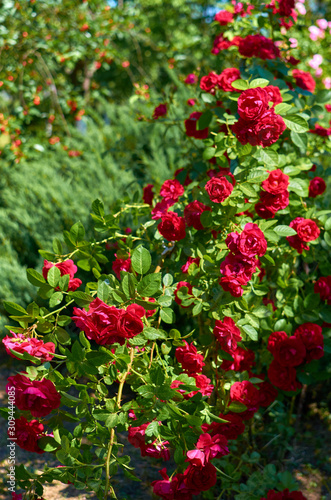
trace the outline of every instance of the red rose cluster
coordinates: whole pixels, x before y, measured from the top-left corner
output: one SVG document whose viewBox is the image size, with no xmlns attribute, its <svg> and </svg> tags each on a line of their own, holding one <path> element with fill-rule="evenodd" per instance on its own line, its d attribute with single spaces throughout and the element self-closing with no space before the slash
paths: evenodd
<svg viewBox="0 0 331 500">
<path fill-rule="evenodd" d="M 185 221 L 188 227 L 192 227 L 197 230 L 202 230 L 204 228 L 201 222 L 201 214 L 205 211 L 211 211 L 211 208 L 205 205 L 201 201 L 195 200 L 184 207 L 184 215 Z"/>
<path fill-rule="evenodd" d="M 215 95 L 216 88 L 219 88 L 226 92 L 235 91 L 237 90 L 230 85 L 236 80 L 240 79 L 240 71 L 236 68 L 227 68 L 219 75 L 214 72 L 209 73 L 208 75 L 201 78 L 200 84 L 200 88 L 204 91 Z"/>
<path fill-rule="evenodd" d="M 218 12 L 217 12 L 214 18 L 214 20 L 220 24 L 221 26 L 225 26 L 228 24 L 233 22 L 233 14 L 230 12 L 226 10 L 222 10 Z"/>
<path fill-rule="evenodd" d="M 268 497 L 264 497 L 260 499 L 262 500 L 308 500 L 301 492 L 297 491 L 293 491 L 291 492 L 287 489 L 286 489 L 281 492 L 277 492 L 274 490 L 269 490 L 267 496 Z"/>
<path fill-rule="evenodd" d="M 96 297 L 89 305 L 88 312 L 85 309 L 73 308 L 74 315 L 72 318 L 78 328 L 84 331 L 88 339 L 93 340 L 100 345 L 109 345 L 115 343 L 124 344 L 126 340 L 134 337 L 143 331 L 143 324 L 141 320 L 143 308 L 141 308 L 140 316 L 137 315 L 137 305 L 133 304 L 128 306 L 126 310 L 117 308 L 113 306 L 109 306 Z"/>
<path fill-rule="evenodd" d="M 38 445 L 38 441 L 41 437 L 45 436 L 43 424 L 37 420 L 33 420 L 29 421 L 23 416 L 18 419 L 15 419 L 15 434 L 16 444 L 21 448 L 27 451 L 34 452 L 40 454 L 45 453 Z M 9 430 L 8 435 L 12 440 L 13 436 L 9 435 Z"/>
<path fill-rule="evenodd" d="M 326 276 L 328 277 L 322 277 L 317 280 L 314 286 L 314 292 L 320 294 L 320 299 L 323 301 L 327 301 L 327 305 L 331 305 L 331 276 Z"/>
<path fill-rule="evenodd" d="M 255 57 L 261 58 L 262 60 L 273 59 L 280 57 L 280 52 L 278 48 L 272 40 L 258 34 L 259 35 L 249 35 L 241 39 L 239 45 L 239 53 L 244 57 L 250 58 Z"/>
<path fill-rule="evenodd" d="M 319 325 L 312 323 L 304 323 L 297 328 L 292 336 L 288 337 L 285 331 L 274 332 L 269 336 L 267 349 L 270 351 L 274 358 L 269 367 L 268 372 L 268 376 L 271 383 L 276 387 L 285 391 L 294 391 L 302 386 L 296 379 L 296 367 L 310 362 L 315 359 L 319 359 L 324 355 L 323 348 L 323 340 L 322 329 Z"/>
<path fill-rule="evenodd" d="M 303 250 L 309 250 L 309 247 L 306 243 L 314 240 L 318 238 L 320 233 L 320 230 L 317 225 L 313 220 L 309 219 L 305 219 L 301 217 L 297 217 L 288 225 L 292 228 L 298 233 L 293 236 L 289 236 L 285 239 L 287 239 L 291 247 L 296 249 L 299 254 L 302 254 Z"/>
<path fill-rule="evenodd" d="M 171 388 L 176 389 L 185 399 L 189 399 L 199 392 L 204 396 L 210 396 L 214 388 L 214 385 L 210 384 L 211 380 L 201 373 L 202 369 L 205 364 L 202 355 L 198 354 L 197 350 L 195 346 L 184 341 L 185 345 L 176 348 L 175 355 L 178 362 L 182 364 L 182 369 L 191 377 L 195 379 L 198 390 L 185 395 L 185 390 L 179 387 L 184 383 L 175 379 L 171 384 Z"/>
<path fill-rule="evenodd" d="M 216 36 L 213 42 L 213 47 L 211 51 L 211 53 L 217 55 L 220 51 L 225 50 L 232 46 L 236 46 L 239 47 L 240 41 L 243 39 L 239 36 L 236 36 L 230 41 L 222 34 Z"/>
<path fill-rule="evenodd" d="M 276 87 L 270 86 L 271 87 L 249 89 L 242 92 L 238 100 L 238 106 L 239 120 L 231 127 L 240 143 L 244 145 L 248 143 L 254 146 L 259 145 L 263 147 L 269 146 L 276 142 L 286 128 L 284 121 L 281 116 L 277 115 L 274 111 L 275 102 L 272 108 L 269 108 L 269 102 L 274 100 L 278 103 L 281 98 L 280 93 L 276 91 Z"/>
<path fill-rule="evenodd" d="M 215 486 L 217 479 L 216 468 L 209 462 L 215 458 L 220 458 L 228 454 L 227 439 L 222 435 L 218 434 L 212 435 L 206 433 L 199 436 L 195 449 L 188 451 L 186 460 L 189 464 L 183 474 L 177 474 L 170 480 L 164 468 L 161 472 L 163 480 L 153 482 L 153 492 L 165 500 L 191 500 L 193 495 L 198 495 L 201 491 L 206 491 Z"/>
<path fill-rule="evenodd" d="M 167 446 L 170 443 L 167 441 L 161 441 L 157 439 L 150 443 L 145 443 L 145 432 L 150 423 L 149 422 L 136 427 L 129 426 L 128 431 L 128 441 L 136 448 L 140 448 L 141 454 L 142 457 L 149 456 L 156 458 L 162 459 L 166 461 L 170 459 L 170 454 L 169 450 Z"/>
<path fill-rule="evenodd" d="M 25 337 L 23 334 L 17 334 L 11 331 L 10 332 L 11 336 L 8 335 L 4 337 L 2 341 L 5 347 L 7 354 L 17 359 L 21 359 L 11 353 L 9 349 L 11 349 L 21 354 L 27 353 L 32 356 L 40 358 L 43 362 L 50 361 L 53 357 L 54 352 L 55 354 L 55 344 L 51 342 L 44 343 L 43 341 L 36 338 Z"/>
<path fill-rule="evenodd" d="M 8 383 L 6 387 L 7 393 L 10 392 L 11 387 L 15 387 L 15 405 L 19 410 L 30 411 L 31 415 L 37 418 L 46 416 L 54 409 L 58 408 L 60 406 L 61 396 L 57 391 L 54 384 L 50 380 L 44 379 L 39 381 L 35 380 L 31 380 L 23 374 L 18 374 L 8 378 Z"/>
<path fill-rule="evenodd" d="M 50 262 L 44 259 L 44 266 L 42 270 L 43 278 L 47 279 L 48 272 L 51 268 L 55 266 L 60 270 L 61 276 L 68 275 L 68 273 L 70 278 L 69 280 L 68 291 L 75 291 L 83 282 L 79 279 L 73 277 L 77 271 L 77 267 L 71 259 L 69 259 L 62 262 L 56 263 Z M 59 290 L 58 286 L 55 290 Z"/>
<path fill-rule="evenodd" d="M 257 256 L 263 256 L 267 249 L 267 243 L 263 233 L 256 224 L 251 223 L 247 223 L 241 234 L 237 232 L 233 232 L 228 235 L 226 239 L 226 243 L 231 253 L 230 252 L 221 264 L 220 269 L 221 274 L 223 275 L 219 282 L 224 290 L 230 292 L 233 297 L 240 297 L 243 293 L 243 286 L 247 285 L 256 269 L 258 262 Z"/>
<path fill-rule="evenodd" d="M 289 203 L 289 194 L 288 190 L 289 180 L 289 176 L 283 173 L 279 168 L 270 172 L 269 176 L 266 180 L 262 182 L 262 188 L 265 190 L 260 192 L 260 200 L 255 206 L 255 210 L 260 217 L 264 219 L 274 218 L 276 212 L 287 207 Z"/>
</svg>

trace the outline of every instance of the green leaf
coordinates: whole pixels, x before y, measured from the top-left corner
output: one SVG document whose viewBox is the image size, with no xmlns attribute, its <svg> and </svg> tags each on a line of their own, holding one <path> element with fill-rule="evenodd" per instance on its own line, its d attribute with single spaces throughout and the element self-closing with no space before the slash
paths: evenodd
<svg viewBox="0 0 331 500">
<path fill-rule="evenodd" d="M 163 284 L 167 287 L 172 285 L 173 281 L 173 276 L 169 273 L 168 273 L 164 275 L 163 280 Z"/>
<path fill-rule="evenodd" d="M 134 298 L 135 294 L 135 282 L 132 275 L 128 273 L 125 273 L 125 275 L 122 280 L 122 283 L 121 283 L 123 291 L 125 294 L 127 298 Z"/>
<path fill-rule="evenodd" d="M 140 274 L 144 274 L 147 273 L 150 268 L 151 264 L 151 256 L 148 250 L 141 245 L 135 249 L 132 255 L 131 262 L 132 267 L 136 272 Z"/>
<path fill-rule="evenodd" d="M 59 280 L 59 286 L 62 292 L 63 291 L 67 291 L 70 279 L 70 275 L 68 274 L 61 276 Z"/>
<path fill-rule="evenodd" d="M 276 105 L 274 109 L 275 113 L 281 115 L 285 115 L 292 107 L 292 105 L 282 102 L 282 103 Z"/>
<path fill-rule="evenodd" d="M 331 247 L 331 236 L 329 232 L 325 232 L 324 237 L 324 239 L 327 244 L 327 245 Z"/>
<path fill-rule="evenodd" d="M 70 292 L 70 297 L 73 298 L 79 307 L 83 307 L 87 305 L 94 300 L 94 297 L 93 297 L 86 293 L 84 292 L 77 291 L 73 292 Z"/>
<path fill-rule="evenodd" d="M 38 439 L 38 447 L 45 451 L 46 452 L 51 452 L 59 448 L 59 444 L 56 442 L 54 438 L 47 436 L 46 436 Z"/>
<path fill-rule="evenodd" d="M 55 330 L 55 337 L 57 341 L 61 344 L 67 344 L 71 342 L 70 336 L 63 328 L 57 327 Z"/>
<path fill-rule="evenodd" d="M 252 146 L 248 143 L 244 145 L 242 145 L 239 147 L 238 148 L 238 153 L 241 157 L 242 156 L 250 154 L 252 150 Z"/>
<path fill-rule="evenodd" d="M 256 341 L 258 340 L 258 333 L 256 329 L 250 325 L 248 325 L 246 324 L 241 327 L 250 338 L 251 340 Z"/>
<path fill-rule="evenodd" d="M 294 115 L 287 115 L 286 117 L 282 117 L 287 127 L 288 128 L 293 131 L 299 133 L 303 133 L 308 131 L 309 129 L 308 123 L 305 119 L 298 115 L 292 114 Z"/>
<path fill-rule="evenodd" d="M 315 97 L 315 101 L 318 103 L 327 103 L 331 101 L 331 90 L 328 90 L 324 89 L 318 91 Z"/>
<path fill-rule="evenodd" d="M 193 316 L 197 316 L 202 311 L 202 307 L 203 307 L 201 302 L 196 303 L 192 310 L 192 314 Z"/>
<path fill-rule="evenodd" d="M 290 180 L 288 190 L 292 191 L 301 197 L 308 197 L 308 187 L 309 183 L 308 180 L 304 180 L 299 178 L 295 178 Z"/>
<path fill-rule="evenodd" d="M 330 231 L 331 229 L 331 217 L 329 218 L 328 218 L 325 224 L 325 226 L 324 226 L 326 231 Z"/>
<path fill-rule="evenodd" d="M 158 422 L 156 421 L 152 421 L 148 426 L 145 431 L 145 434 L 150 437 L 151 436 L 155 436 L 156 438 L 159 434 L 159 428 L 160 426 Z"/>
<path fill-rule="evenodd" d="M 150 297 L 160 290 L 161 282 L 161 273 L 154 273 L 144 276 L 144 277 L 138 285 L 137 290 L 140 295 L 144 297 Z"/>
<path fill-rule="evenodd" d="M 278 225 L 273 228 L 273 229 L 279 236 L 283 237 L 292 236 L 298 233 L 292 228 L 288 226 L 284 225 Z"/>
<path fill-rule="evenodd" d="M 92 211 L 98 216 L 102 218 L 103 217 L 105 213 L 104 208 L 104 206 L 101 200 L 97 199 L 92 203 Z"/>
<path fill-rule="evenodd" d="M 277 152 L 270 148 L 262 148 L 260 152 L 260 157 L 262 161 L 268 165 L 278 165 L 279 159 L 278 154 Z"/>
<path fill-rule="evenodd" d="M 54 288 L 58 285 L 61 274 L 60 270 L 55 266 L 52 266 L 49 270 L 47 274 L 47 280 L 51 287 L 52 286 Z"/>
<path fill-rule="evenodd" d="M 22 316 L 27 315 L 27 311 L 24 308 L 17 304 L 12 302 L 6 301 L 3 302 L 4 307 L 9 314 L 18 316 Z"/>
<path fill-rule="evenodd" d="M 208 127 L 212 119 L 213 115 L 211 111 L 209 110 L 207 110 L 201 115 L 197 123 L 197 130 L 202 130 Z"/>
<path fill-rule="evenodd" d="M 52 246 L 53 246 L 53 250 L 55 254 L 60 255 L 62 254 L 62 246 L 61 242 L 58 238 L 54 238 Z"/>
<path fill-rule="evenodd" d="M 210 104 L 214 102 L 215 101 L 215 97 L 212 94 L 208 93 L 202 93 L 201 96 L 201 98 L 205 103 Z"/>
<path fill-rule="evenodd" d="M 174 322 L 175 316 L 173 310 L 169 308 L 162 308 L 160 312 L 161 319 L 166 323 L 170 324 Z"/>
<path fill-rule="evenodd" d="M 204 150 L 203 154 L 203 158 L 204 160 L 208 160 L 214 157 L 216 152 L 216 148 L 212 147 L 208 147 Z"/>
<path fill-rule="evenodd" d="M 70 233 L 71 239 L 76 246 L 85 236 L 85 231 L 83 226 L 81 222 L 79 221 L 73 225 L 70 230 Z"/>
<path fill-rule="evenodd" d="M 231 81 L 231 86 L 236 89 L 243 90 L 247 90 L 249 87 L 248 83 L 245 80 L 239 79 L 232 82 Z"/>
<path fill-rule="evenodd" d="M 254 198 L 258 196 L 258 193 L 250 186 L 246 184 L 241 184 L 239 187 L 243 193 L 251 198 Z"/>
<path fill-rule="evenodd" d="M 40 287 L 42 284 L 46 283 L 46 281 L 42 275 L 42 274 L 31 268 L 27 269 L 27 278 L 28 280 L 32 285 Z"/>
<path fill-rule="evenodd" d="M 255 88 L 260 87 L 262 88 L 267 86 L 268 84 L 269 86 L 269 81 L 265 79 L 261 78 L 257 78 L 257 79 L 252 80 L 249 85 L 249 88 Z"/>
<path fill-rule="evenodd" d="M 63 298 L 63 293 L 61 292 L 55 292 L 52 296 L 49 301 L 49 307 L 52 308 L 56 307 L 62 302 Z"/>
<path fill-rule="evenodd" d="M 307 134 L 302 133 L 298 133 L 292 130 L 290 135 L 293 142 L 296 146 L 305 151 L 307 148 L 308 142 L 308 138 Z"/>
<path fill-rule="evenodd" d="M 228 407 L 229 411 L 236 412 L 234 413 L 239 413 L 243 412 L 247 410 L 247 408 L 244 404 L 237 401 L 232 401 Z"/>
<path fill-rule="evenodd" d="M 110 287 L 103 281 L 99 281 L 98 284 L 97 293 L 97 297 L 104 302 L 107 302 L 110 292 Z"/>
<path fill-rule="evenodd" d="M 152 340 L 152 341 L 160 339 L 166 339 L 167 337 L 166 333 L 164 331 L 156 329 L 152 327 L 148 327 L 144 329 L 143 333 L 144 337 L 148 340 Z"/>
</svg>

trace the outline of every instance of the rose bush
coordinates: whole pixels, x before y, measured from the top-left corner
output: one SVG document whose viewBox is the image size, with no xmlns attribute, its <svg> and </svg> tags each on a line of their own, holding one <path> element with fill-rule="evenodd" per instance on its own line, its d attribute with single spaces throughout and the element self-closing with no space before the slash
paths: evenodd
<svg viewBox="0 0 331 500">
<path fill-rule="evenodd" d="M 121 455 L 123 432 L 145 460 L 171 461 L 169 466 L 160 465 L 160 478 L 150 483 L 155 495 L 166 500 L 222 497 L 249 500 L 280 498 L 305 498 L 287 471 L 275 469 L 280 460 L 268 447 L 276 428 L 274 409 L 277 405 L 286 430 L 293 427 L 293 411 L 303 385 L 328 380 L 329 372 L 320 368 L 330 352 L 330 269 L 326 258 L 331 244 L 329 210 L 323 200 L 324 185 L 317 179 L 328 180 L 323 157 L 331 149 L 328 135 L 312 133 L 313 127 L 328 112 L 323 106 L 331 94 L 307 72 L 305 59 L 295 62 L 289 43 L 290 30 L 298 14 L 291 2 L 280 1 L 267 5 L 239 3 L 216 15 L 210 30 L 217 29 L 217 51 L 214 42 L 213 58 L 221 51 L 223 57 L 196 79 L 194 73 L 180 75 L 150 116 L 156 126 L 164 128 L 164 138 L 170 126 L 178 126 L 182 135 L 182 156 L 178 157 L 173 178 L 147 185 L 133 199 L 119 203 L 107 214 L 101 200 L 95 200 L 91 209 L 96 234 L 88 240 L 82 223 L 77 222 L 53 246 L 53 251 L 40 251 L 45 260 L 42 273 L 28 268 L 27 278 L 38 290 L 36 300 L 25 308 L 11 301 L 4 304 L 12 320 L 17 322 L 4 342 L 8 353 L 28 363 L 24 371 L 8 378 L 7 392 L 15 388 L 15 401 L 19 416 L 17 424 L 18 443 L 23 449 L 53 452 L 62 467 L 48 467 L 38 475 L 21 466 L 17 478 L 18 485 L 29 495 L 42 495 L 44 483 L 54 479 L 96 492 L 98 499 L 116 498 L 111 479 L 120 467 L 129 479 L 138 481 L 128 455 Z M 186 99 L 193 99 L 198 110 L 190 113 Z M 84 282 L 74 277 L 78 267 L 86 277 Z M 282 459 L 287 450 L 281 447 Z"/>
</svg>

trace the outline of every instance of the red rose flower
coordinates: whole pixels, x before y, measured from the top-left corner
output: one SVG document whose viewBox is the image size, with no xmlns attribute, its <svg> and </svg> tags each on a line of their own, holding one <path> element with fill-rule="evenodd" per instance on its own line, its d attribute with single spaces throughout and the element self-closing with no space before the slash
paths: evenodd
<svg viewBox="0 0 331 500">
<path fill-rule="evenodd" d="M 7 393 L 13 385 L 15 388 L 15 404 L 19 410 L 30 411 L 31 415 L 37 418 L 46 416 L 54 409 L 58 408 L 60 406 L 61 396 L 57 391 L 54 384 L 50 380 L 44 379 L 39 381 L 35 380 L 31 380 L 27 377 L 19 373 L 16 375 L 8 378 L 8 383 L 6 387 Z"/>
<path fill-rule="evenodd" d="M 79 279 L 73 277 L 77 271 L 77 267 L 71 259 L 68 259 L 62 262 L 55 263 L 44 260 L 44 266 L 42 270 L 43 278 L 47 279 L 48 272 L 51 268 L 55 266 L 60 270 L 61 276 L 69 274 L 69 280 L 68 291 L 75 291 L 83 282 Z"/>
<path fill-rule="evenodd" d="M 193 227 L 197 230 L 202 230 L 204 228 L 200 220 L 201 214 L 205 211 L 209 211 L 212 209 L 197 200 L 195 200 L 184 207 L 184 215 L 185 221 L 188 227 Z"/>
<path fill-rule="evenodd" d="M 193 137 L 197 139 L 206 139 L 208 136 L 209 131 L 208 127 L 205 128 L 201 130 L 197 130 L 197 122 L 202 115 L 202 113 L 200 112 L 193 112 L 188 119 L 185 120 L 185 125 L 186 135 L 189 137 Z"/>
<path fill-rule="evenodd" d="M 194 263 L 195 264 L 199 267 L 200 259 L 198 256 L 197 258 L 189 257 L 186 263 L 181 267 L 181 271 L 186 274 L 187 272 L 188 274 L 188 270 L 190 266 L 190 265 Z"/>
<path fill-rule="evenodd" d="M 296 369 L 291 366 L 286 366 L 281 365 L 275 360 L 273 360 L 270 365 L 268 371 L 268 376 L 271 383 L 276 387 L 282 390 L 287 391 L 295 391 L 301 387 L 301 385 L 296 379 Z"/>
<path fill-rule="evenodd" d="M 230 395 L 231 401 L 236 401 L 244 404 L 248 409 L 244 412 L 240 413 L 241 418 L 244 420 L 250 419 L 259 408 L 259 393 L 258 391 L 251 382 L 244 380 L 246 381 L 240 382 L 236 382 L 231 386 L 230 391 Z"/>
<path fill-rule="evenodd" d="M 153 118 L 154 120 L 158 119 L 158 118 L 166 115 L 167 113 L 167 104 L 165 103 L 163 104 L 158 105 L 160 106 L 155 107 L 153 114 Z"/>
<path fill-rule="evenodd" d="M 267 348 L 273 356 L 277 349 L 277 346 L 287 339 L 288 337 L 285 331 L 277 331 L 272 333 L 271 333 L 268 339 L 268 343 Z"/>
<path fill-rule="evenodd" d="M 268 147 L 275 143 L 283 132 L 285 131 L 286 127 L 285 123 L 282 117 L 274 113 L 273 109 L 270 109 L 263 114 L 260 119 L 257 123 L 255 129 L 255 134 L 257 145 L 264 147 Z"/>
<path fill-rule="evenodd" d="M 153 184 L 149 184 L 143 188 L 143 199 L 144 203 L 149 204 L 151 207 L 154 196 L 154 194 L 152 190 L 154 186 Z"/>
<path fill-rule="evenodd" d="M 175 200 L 168 198 L 170 199 L 162 199 L 162 201 L 157 203 L 151 212 L 153 221 L 154 220 L 156 220 L 160 218 L 165 214 L 166 214 L 169 208 L 175 204 Z"/>
<path fill-rule="evenodd" d="M 193 343 L 189 344 L 185 341 L 185 346 L 181 346 L 176 348 L 175 355 L 178 362 L 182 364 L 183 370 L 189 373 L 201 373 L 202 369 L 205 364 L 203 360 L 203 355 L 198 354 L 197 350 Z"/>
<path fill-rule="evenodd" d="M 170 180 L 172 179 L 165 181 L 161 187 L 160 194 L 165 200 L 169 200 L 178 201 L 178 198 L 184 194 L 184 188 L 178 180 Z"/>
<path fill-rule="evenodd" d="M 18 353 L 22 353 L 26 352 L 32 356 L 40 358 L 43 361 L 50 361 L 53 357 L 53 353 L 55 353 L 55 344 L 51 342 L 44 343 L 43 341 L 36 338 L 25 337 L 23 334 L 17 334 L 11 331 L 10 330 L 11 337 L 8 335 L 5 336 L 2 341 L 5 347 L 7 354 L 17 359 L 21 359 L 11 353 L 9 349 L 16 351 Z"/>
<path fill-rule="evenodd" d="M 127 311 L 122 310 L 117 320 L 117 331 L 119 335 L 124 337 L 128 339 L 132 338 L 137 335 L 143 331 L 144 326 L 140 318 L 131 310 Z"/>
<path fill-rule="evenodd" d="M 247 57 L 258 57 L 264 60 L 269 59 L 274 59 L 280 57 L 280 52 L 278 48 L 271 39 L 269 39 L 261 35 L 249 35 L 240 40 L 239 47 L 239 52 L 242 56 Z"/>
<path fill-rule="evenodd" d="M 327 301 L 328 304 L 331 305 L 331 276 L 326 276 L 328 277 L 322 277 L 317 280 L 314 286 L 314 293 L 316 293 L 320 294 L 320 299 L 323 301 Z"/>
<path fill-rule="evenodd" d="M 193 297 L 192 290 L 192 285 L 189 283 L 184 281 L 180 281 L 177 285 L 177 286 L 174 292 L 175 300 L 176 303 L 182 307 L 189 307 L 187 306 L 182 306 L 182 301 L 178 296 L 178 292 L 182 287 L 188 288 L 187 297 L 187 298 L 191 298 L 189 296 Z"/>
<path fill-rule="evenodd" d="M 278 5 L 279 5 L 278 9 L 278 13 L 282 16 L 286 17 L 290 16 L 295 5 L 295 1 L 293 0 L 278 0 Z"/>
<path fill-rule="evenodd" d="M 309 72 L 301 71 L 303 70 L 294 69 L 292 72 L 293 77 L 295 78 L 296 84 L 299 88 L 306 90 L 313 93 L 315 89 L 316 85 L 316 83 L 314 79 Z"/>
<path fill-rule="evenodd" d="M 131 270 L 131 259 L 129 256 L 127 259 L 117 258 L 117 254 L 115 254 L 116 260 L 112 262 L 112 269 L 118 279 L 121 279 L 120 271 L 130 272 Z"/>
<path fill-rule="evenodd" d="M 305 219 L 300 217 L 297 217 L 288 225 L 297 231 L 297 235 L 286 237 L 291 247 L 295 248 L 299 252 L 297 253 L 302 253 L 303 250 L 309 250 L 309 246 L 304 244 L 308 242 L 317 239 L 320 233 L 320 229 L 318 227 L 315 222 L 309 219 Z"/>
<path fill-rule="evenodd" d="M 211 383 L 210 385 L 211 380 L 203 374 L 189 374 L 195 379 L 198 390 L 197 392 L 200 392 L 203 396 L 207 396 L 209 397 L 212 393 L 214 387 Z"/>
<path fill-rule="evenodd" d="M 34 452 L 40 454 L 45 453 L 38 445 L 38 440 L 45 435 L 44 432 L 44 428 L 43 424 L 36 420 L 29 421 L 23 416 L 18 419 L 15 419 L 15 434 L 16 444 L 21 448 L 27 451 Z M 8 429 L 8 435 L 10 439 L 14 438 L 9 433 Z"/>
<path fill-rule="evenodd" d="M 231 350 L 231 356 L 233 357 L 233 361 L 227 360 L 223 360 L 221 367 L 222 370 L 227 371 L 232 370 L 238 372 L 248 371 L 249 373 L 254 363 L 255 357 L 255 353 L 249 349 L 245 349 L 238 346 L 235 350 Z"/>
<path fill-rule="evenodd" d="M 200 81 L 200 87 L 203 91 L 214 94 L 215 92 L 215 88 L 218 86 L 219 82 L 219 75 L 218 75 L 214 72 L 210 72 L 207 76 L 203 76 Z"/>
<path fill-rule="evenodd" d="M 240 414 L 228 413 L 226 415 L 222 413 L 218 415 L 220 418 L 228 421 L 228 423 L 223 423 L 213 422 L 210 424 L 203 424 L 201 427 L 204 432 L 208 432 L 213 436 L 216 434 L 220 434 L 224 436 L 228 439 L 237 439 L 245 430 L 245 425 L 241 418 L 240 419 Z"/>
<path fill-rule="evenodd" d="M 227 92 L 236 91 L 238 91 L 236 89 L 232 87 L 231 83 L 235 81 L 236 80 L 240 79 L 240 73 L 239 69 L 235 68 L 225 68 L 219 76 L 219 85 L 223 91 Z"/>
<path fill-rule="evenodd" d="M 258 88 L 249 89 L 242 92 L 238 100 L 238 113 L 242 119 L 250 122 L 258 120 L 263 114 L 263 113 L 269 109 L 268 106 L 269 97 L 267 92 L 263 88 L 257 87 Z"/>
<path fill-rule="evenodd" d="M 198 79 L 198 77 L 194 74 L 189 74 L 186 78 L 184 82 L 189 85 L 192 85 L 197 83 Z"/>
<path fill-rule="evenodd" d="M 254 257 L 256 255 L 260 257 L 266 253 L 267 247 L 267 242 L 265 238 L 263 233 L 256 224 L 252 223 L 247 223 L 243 231 L 239 236 L 238 247 L 238 251 L 243 255 L 250 258 Z"/>
<path fill-rule="evenodd" d="M 298 338 L 294 336 L 291 336 L 276 343 L 273 353 L 275 360 L 281 365 L 286 367 L 290 366 L 292 367 L 297 366 L 303 363 L 305 359 L 306 355 L 306 349 L 304 343 Z"/>
<path fill-rule="evenodd" d="M 204 466 L 197 466 L 190 464 L 184 472 L 184 477 L 185 485 L 189 488 L 195 491 L 206 491 L 215 486 L 217 480 L 217 476 L 215 467 L 208 461 Z"/>
<path fill-rule="evenodd" d="M 222 203 L 225 199 L 229 197 L 233 189 L 233 185 L 224 177 L 213 177 L 206 183 L 205 188 L 208 194 L 211 201 L 215 203 Z"/>
<path fill-rule="evenodd" d="M 266 87 L 264 87 L 264 89 L 268 94 L 268 101 L 273 103 L 273 107 L 283 102 L 283 98 L 282 97 L 279 88 L 275 86 L 270 85 Z"/>
<path fill-rule="evenodd" d="M 118 331 L 118 321 L 122 311 L 113 306 L 109 306 L 98 298 L 95 298 L 89 305 L 88 312 L 85 309 L 73 308 L 74 315 L 72 318 L 78 328 L 84 331 L 88 339 L 93 340 L 100 345 L 112 344 L 118 342 L 123 346 L 126 336 Z"/>
<path fill-rule="evenodd" d="M 260 199 L 259 203 L 255 204 L 255 211 L 261 218 L 265 219 L 274 218 L 275 213 L 279 210 L 286 208 L 289 204 L 289 191 L 283 191 L 282 193 L 275 195 L 262 191 L 260 194 Z"/>
<path fill-rule="evenodd" d="M 324 193 L 326 189 L 326 184 L 323 178 L 319 177 L 314 177 L 316 178 L 311 179 L 309 183 L 309 197 L 313 197 L 314 198 L 319 195 Z"/>
<path fill-rule="evenodd" d="M 216 338 L 220 344 L 223 350 L 230 352 L 237 348 L 237 342 L 240 342 L 242 340 L 241 333 L 239 329 L 236 325 L 232 318 L 228 317 L 224 317 L 224 321 L 216 320 L 215 325 L 213 332 Z"/>
<path fill-rule="evenodd" d="M 161 216 L 161 221 L 158 226 L 158 229 L 161 235 L 169 241 L 178 241 L 185 238 L 186 234 L 185 223 L 184 219 L 174 212 L 169 212 Z"/>
<path fill-rule="evenodd" d="M 230 253 L 226 257 L 220 266 L 220 271 L 224 276 L 238 278 L 242 278 L 245 282 L 246 285 L 251 278 L 253 274 L 256 270 L 257 262 L 255 258 L 250 259 L 239 254 L 235 254 Z"/>
<path fill-rule="evenodd" d="M 275 400 L 278 394 L 278 392 L 269 382 L 265 381 L 260 384 L 259 385 L 259 393 L 260 401 L 259 399 L 260 406 L 266 408 L 272 404 Z"/>
<path fill-rule="evenodd" d="M 289 176 L 283 173 L 279 168 L 270 172 L 268 178 L 262 182 L 263 189 L 269 193 L 276 195 L 286 191 L 289 185 Z"/>
<path fill-rule="evenodd" d="M 233 22 L 233 14 L 230 12 L 226 10 L 222 10 L 215 14 L 214 20 L 220 24 L 222 26 L 224 26 L 228 24 Z"/>
<path fill-rule="evenodd" d="M 223 290 L 228 292 L 234 297 L 241 297 L 243 294 L 243 290 L 242 286 L 246 285 L 248 283 L 247 282 L 244 278 L 240 277 L 228 276 L 224 276 L 219 280 L 219 284 L 222 286 Z"/>
<path fill-rule="evenodd" d="M 297 328 L 294 333 L 294 336 L 302 341 L 306 349 L 306 362 L 308 363 L 315 359 L 320 359 L 324 354 L 324 340 L 321 326 L 313 323 L 304 323 Z"/>
</svg>

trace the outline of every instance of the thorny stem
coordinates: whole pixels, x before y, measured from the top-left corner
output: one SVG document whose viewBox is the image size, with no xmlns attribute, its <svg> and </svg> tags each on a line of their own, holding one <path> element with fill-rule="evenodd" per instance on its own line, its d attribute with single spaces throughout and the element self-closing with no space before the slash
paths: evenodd
<svg viewBox="0 0 331 500">
<path fill-rule="evenodd" d="M 110 439 L 107 453 L 106 462 L 106 476 L 105 491 L 104 500 L 107 500 L 108 496 L 109 489 L 111 488 L 112 492 L 112 498 L 117 498 L 110 484 L 110 475 L 109 473 L 111 456 L 115 438 L 115 430 L 116 429 L 112 428 L 110 434 Z M 117 406 L 119 410 L 121 408 L 121 404 L 123 389 L 126 379 L 131 369 L 133 363 L 134 355 L 134 347 L 129 347 L 130 355 L 130 361 L 125 372 L 120 381 L 118 392 L 116 400 Z"/>
</svg>

